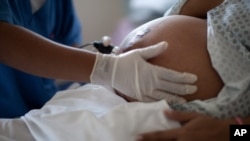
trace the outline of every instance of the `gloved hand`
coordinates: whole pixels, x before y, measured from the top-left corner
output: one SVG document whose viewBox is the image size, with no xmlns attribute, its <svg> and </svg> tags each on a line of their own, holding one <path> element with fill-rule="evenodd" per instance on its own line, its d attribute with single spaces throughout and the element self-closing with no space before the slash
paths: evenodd
<svg viewBox="0 0 250 141">
<path fill-rule="evenodd" d="M 136 99 L 140 101 L 148 101 L 164 99 L 180 100 L 185 101 L 182 98 L 174 96 L 173 94 L 185 95 L 194 93 L 197 89 L 197 86 L 189 85 L 197 80 L 197 76 L 192 74 L 186 73 L 182 73 L 154 65 L 150 64 L 146 60 L 154 57 L 158 55 L 167 48 L 167 42 L 162 42 L 155 45 L 145 48 L 141 49 L 137 49 L 121 54 L 117 55 L 97 54 L 96 62 L 94 67 L 90 78 L 92 83 L 103 85 L 110 86 L 122 93 L 128 96 Z"/>
</svg>

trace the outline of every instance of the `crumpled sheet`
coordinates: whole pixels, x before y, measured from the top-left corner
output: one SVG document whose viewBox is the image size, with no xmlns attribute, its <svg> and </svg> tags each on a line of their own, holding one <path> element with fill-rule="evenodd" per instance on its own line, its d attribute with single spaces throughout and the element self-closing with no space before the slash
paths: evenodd
<svg viewBox="0 0 250 141">
<path fill-rule="evenodd" d="M 29 130 L 36 141 L 134 141 L 138 134 L 151 131 L 167 129 L 179 127 L 181 125 L 174 121 L 168 119 L 163 115 L 163 110 L 170 109 L 168 105 L 165 101 L 161 101 L 152 103 L 142 103 L 138 102 L 128 103 L 123 99 L 116 95 L 111 91 L 101 86 L 95 85 L 87 85 L 74 90 L 68 90 L 57 93 L 45 106 L 38 110 L 32 110 L 24 116 L 22 118 L 25 122 Z"/>
</svg>

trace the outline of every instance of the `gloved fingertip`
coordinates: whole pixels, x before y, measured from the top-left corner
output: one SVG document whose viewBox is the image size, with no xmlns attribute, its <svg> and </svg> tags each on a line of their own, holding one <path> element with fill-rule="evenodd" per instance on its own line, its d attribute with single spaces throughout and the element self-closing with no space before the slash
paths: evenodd
<svg viewBox="0 0 250 141">
<path fill-rule="evenodd" d="M 186 88 L 186 92 L 187 94 L 191 94 L 195 93 L 198 89 L 198 87 L 196 86 L 191 85 L 187 85 Z"/>
<path fill-rule="evenodd" d="M 161 42 L 156 44 L 149 47 L 143 48 L 145 49 L 140 49 L 140 55 L 145 59 L 149 59 L 158 55 L 164 51 L 166 48 L 167 50 L 167 44 L 168 46 L 167 42 L 163 41 Z"/>
<path fill-rule="evenodd" d="M 166 41 L 163 41 L 155 45 L 158 47 L 160 47 L 165 50 L 166 48 L 167 50 L 168 44 Z"/>
<path fill-rule="evenodd" d="M 184 72 L 183 74 L 187 83 L 193 83 L 197 81 L 198 80 L 198 76 L 194 74 Z"/>
<path fill-rule="evenodd" d="M 160 54 L 165 50 L 167 49 L 168 43 L 165 41 L 163 41 L 156 44 L 157 45 L 152 46 L 151 50 L 151 54 L 150 58 L 153 57 L 154 57 Z"/>
</svg>

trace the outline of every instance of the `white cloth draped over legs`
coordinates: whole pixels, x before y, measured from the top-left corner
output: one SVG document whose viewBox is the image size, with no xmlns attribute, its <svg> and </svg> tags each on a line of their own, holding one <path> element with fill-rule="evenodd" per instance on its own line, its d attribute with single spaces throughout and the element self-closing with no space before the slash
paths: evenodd
<svg viewBox="0 0 250 141">
<path fill-rule="evenodd" d="M 28 113 L 20 119 L 25 123 L 26 128 L 28 127 L 30 135 L 37 141 L 45 141 L 49 140 L 58 141 L 69 141 L 73 140 L 76 141 L 80 140 L 93 141 L 101 141 L 105 140 L 112 141 L 134 141 L 137 135 L 141 133 L 172 128 L 179 127 L 179 123 L 169 120 L 164 116 L 163 111 L 170 108 L 165 101 L 161 101 L 152 103 L 144 103 L 138 102 L 128 103 L 123 99 L 111 91 L 101 86 L 95 85 L 86 85 L 77 89 L 63 91 L 58 93 L 48 102 L 41 109 L 33 110 Z M 14 126 L 12 131 L 15 131 Z"/>
</svg>

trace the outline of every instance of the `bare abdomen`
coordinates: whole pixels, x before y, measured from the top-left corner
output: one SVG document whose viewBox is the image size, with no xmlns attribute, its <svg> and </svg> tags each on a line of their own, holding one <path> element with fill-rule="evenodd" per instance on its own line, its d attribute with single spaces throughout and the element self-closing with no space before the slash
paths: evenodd
<svg viewBox="0 0 250 141">
<path fill-rule="evenodd" d="M 136 34 L 136 32 L 147 27 L 150 31 L 132 45 L 132 48 L 145 47 L 157 43 L 161 41 L 167 41 L 169 45 L 167 50 L 157 57 L 149 60 L 151 63 L 162 66 L 182 72 L 189 72 L 198 75 L 198 80 L 195 84 L 198 86 L 198 90 L 194 95 L 183 96 L 188 101 L 196 99 L 208 99 L 217 96 L 217 95 L 223 86 L 223 83 L 219 76 L 212 66 L 209 55 L 207 49 L 207 25 L 205 20 L 184 16 L 168 16 L 149 23 L 140 27 L 130 34 L 124 41 L 120 46 L 127 46 L 131 40 Z"/>
</svg>

